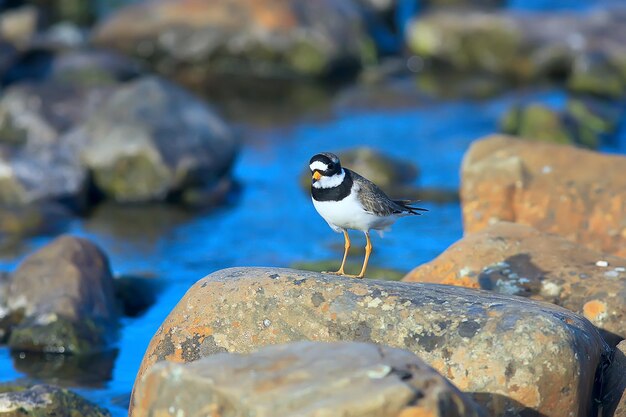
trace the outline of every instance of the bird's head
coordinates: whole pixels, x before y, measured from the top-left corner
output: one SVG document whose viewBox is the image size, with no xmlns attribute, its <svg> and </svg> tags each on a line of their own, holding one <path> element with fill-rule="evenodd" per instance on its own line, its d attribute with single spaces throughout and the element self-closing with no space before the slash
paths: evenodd
<svg viewBox="0 0 626 417">
<path fill-rule="evenodd" d="M 335 154 L 325 152 L 314 155 L 310 160 L 309 165 L 312 176 L 312 185 L 316 188 L 331 188 L 340 184 L 345 175 L 339 159 Z"/>
</svg>

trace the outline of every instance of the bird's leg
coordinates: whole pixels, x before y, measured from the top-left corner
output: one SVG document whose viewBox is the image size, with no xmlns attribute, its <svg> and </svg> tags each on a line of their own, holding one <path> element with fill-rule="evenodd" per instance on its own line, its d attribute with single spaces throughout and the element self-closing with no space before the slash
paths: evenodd
<svg viewBox="0 0 626 417">
<path fill-rule="evenodd" d="M 349 250 L 351 246 L 351 244 L 349 236 L 346 230 L 343 230 L 344 238 L 344 253 L 341 265 L 338 271 L 332 272 L 325 272 L 323 273 L 327 273 L 339 275 L 346 275 L 344 271 L 344 268 Z"/>
<path fill-rule="evenodd" d="M 365 234 L 366 238 L 365 255 L 364 262 L 362 268 L 360 272 L 356 277 L 357 278 L 363 278 L 365 274 L 368 264 L 370 255 L 372 251 L 372 246 L 370 238 L 369 232 L 366 231 Z"/>
</svg>

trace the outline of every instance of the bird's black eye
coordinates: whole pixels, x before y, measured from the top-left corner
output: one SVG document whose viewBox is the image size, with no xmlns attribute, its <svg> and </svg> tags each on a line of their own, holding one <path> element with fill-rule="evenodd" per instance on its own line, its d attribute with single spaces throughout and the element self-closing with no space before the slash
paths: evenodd
<svg viewBox="0 0 626 417">
<path fill-rule="evenodd" d="M 330 162 L 328 165 L 328 169 L 331 170 L 334 168 L 334 163 Z"/>
</svg>

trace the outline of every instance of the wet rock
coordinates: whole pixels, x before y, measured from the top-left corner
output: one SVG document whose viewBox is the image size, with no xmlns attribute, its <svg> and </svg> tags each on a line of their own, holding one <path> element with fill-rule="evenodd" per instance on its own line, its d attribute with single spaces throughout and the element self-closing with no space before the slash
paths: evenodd
<svg viewBox="0 0 626 417">
<path fill-rule="evenodd" d="M 8 309 L 10 314 L 24 317 L 19 324 L 12 328 L 8 345 L 13 349 L 22 350 L 81 354 L 101 350 L 114 338 L 117 316 L 112 278 L 106 255 L 97 247 L 85 239 L 68 236 L 62 236 L 26 258 L 13 274 L 9 288 Z"/>
<path fill-rule="evenodd" d="M 227 175 L 236 153 L 237 144 L 229 127 L 202 102 L 176 86 L 156 77 L 145 77 L 122 85 L 101 104 L 97 112 L 92 112 L 85 122 L 69 133 L 65 139 L 80 149 L 81 158 L 92 173 L 96 187 L 105 195 L 119 202 L 142 202 L 163 200 L 191 187 L 211 187 Z"/>
<path fill-rule="evenodd" d="M 268 347 L 247 355 L 220 353 L 189 364 L 162 363 L 153 367 L 141 380 L 136 390 L 134 415 L 156 415 L 175 412 L 185 415 L 200 415 L 209 410 L 218 410 L 225 415 L 291 416 L 348 415 L 390 417 L 427 415 L 469 417 L 486 415 L 481 409 L 439 374 L 410 352 L 373 344 L 349 342 L 337 343 L 301 342 L 285 345 Z"/>
<path fill-rule="evenodd" d="M 146 60 L 162 74 L 171 75 L 180 80 L 207 80 L 217 75 L 253 76 L 263 78 L 319 77 L 345 72 L 351 72 L 359 67 L 363 58 L 374 54 L 372 43 L 366 33 L 359 8 L 349 0 L 320 0 L 313 3 L 303 0 L 264 0 L 260 1 L 236 0 L 225 2 L 209 2 L 197 0 L 160 0 L 124 7 L 100 24 L 95 31 L 94 42 Z"/>
<path fill-rule="evenodd" d="M 49 385 L 35 385 L 31 387 L 7 384 L 2 384 L 0 388 L 0 416 L 15 417 L 71 417 L 75 416 L 88 417 L 111 417 L 109 412 L 91 403 L 80 396 L 68 390 Z"/>
<path fill-rule="evenodd" d="M 604 395 L 602 401 L 603 406 L 602 411 L 602 417 L 626 417 L 626 341 L 621 341 L 616 348 L 610 365 L 607 371 L 604 381 L 605 386 L 604 391 Z"/>
<path fill-rule="evenodd" d="M 158 361 L 191 362 L 206 356 L 222 352 L 248 353 L 264 345 L 306 340 L 371 342 L 410 350 L 452 381 L 462 391 L 480 393 L 479 401 L 494 415 L 518 416 L 528 412 L 556 417 L 574 415 L 590 415 L 594 373 L 608 348 L 592 324 L 582 317 L 560 307 L 510 296 L 457 287 L 428 284 L 350 279 L 310 272 L 270 268 L 238 268 L 219 271 L 197 282 L 169 315 L 153 338 L 144 357 L 137 381 Z"/>
<path fill-rule="evenodd" d="M 626 257 L 626 178 L 619 173 L 626 171 L 626 158 L 622 156 L 607 155 L 566 146 L 521 140 L 510 137 L 496 135 L 474 142 L 466 154 L 462 166 L 462 185 L 461 196 L 465 232 L 474 232 L 498 221 L 508 221 L 530 225 L 544 232 L 555 233 L 600 252 Z"/>
<path fill-rule="evenodd" d="M 121 81 L 127 81 L 140 75 L 141 69 L 139 64 L 125 57 L 112 52 L 99 50 L 74 50 L 58 54 L 52 62 L 48 78 L 58 83 L 62 83 L 85 87 L 101 85 L 111 85 Z"/>
<path fill-rule="evenodd" d="M 377 184 L 384 190 L 393 195 L 395 189 L 404 186 L 416 180 L 419 174 L 419 170 L 417 166 L 409 160 L 405 160 L 391 157 L 374 149 L 367 147 L 359 147 L 337 152 L 343 166 L 355 171 Z M 311 176 L 308 168 L 301 174 L 300 181 L 303 187 L 308 191 L 311 185 Z"/>
<path fill-rule="evenodd" d="M 44 202 L 46 203 L 31 204 L 24 206 L 0 206 L 0 241 L 9 240 L 40 235 L 52 235 L 60 233 L 66 229 L 73 217 L 73 213 L 61 204 Z"/>
<path fill-rule="evenodd" d="M 574 144 L 595 149 L 606 139 L 617 132 L 622 111 L 617 103 L 612 104 L 606 100 L 584 97 L 582 98 L 573 98 L 568 101 L 565 109 L 554 109 L 544 105 L 535 103 L 515 106 L 504 115 L 501 121 L 501 130 L 505 133 L 522 137 L 533 140 L 565 144 Z"/>
<path fill-rule="evenodd" d="M 527 106 L 518 106 L 511 109 L 505 114 L 501 123 L 502 132 L 509 134 L 540 141 L 565 144 L 573 144 L 574 140 L 563 117 L 559 112 L 541 104 L 531 104 Z"/>
<path fill-rule="evenodd" d="M 426 282 L 485 289 L 503 294 L 523 296 L 556 304 L 583 315 L 604 332 L 605 339 L 613 344 L 626 337 L 626 259 L 608 255 L 594 251 L 556 235 L 543 233 L 529 226 L 505 222 L 501 222 L 474 233 L 467 235 L 434 260 L 416 268 L 405 277 L 403 281 Z"/>
<path fill-rule="evenodd" d="M 153 278 L 137 276 L 124 276 L 113 279 L 113 283 L 115 292 L 115 296 L 121 308 L 120 309 L 125 316 L 133 317 L 137 317 L 141 315 L 156 302 L 158 296 L 163 286 L 163 282 Z"/>
<path fill-rule="evenodd" d="M 19 372 L 26 375 L 32 380 L 44 381 L 62 386 L 102 388 L 112 379 L 114 365 L 118 354 L 118 350 L 109 350 L 92 354 L 74 355 L 40 352 L 15 351 L 11 353 L 14 368 Z"/>
<path fill-rule="evenodd" d="M 562 80 L 574 91 L 613 97 L 622 96 L 626 90 L 626 79 L 624 75 L 626 67 L 626 31 L 622 24 L 626 16 L 626 8 L 614 8 L 606 10 L 597 10 L 583 14 L 557 12 L 559 13 L 523 14 L 508 11 L 496 12 L 440 12 L 419 16 L 412 22 L 407 31 L 407 42 L 412 52 L 433 64 L 431 68 L 438 72 L 442 69 L 449 69 L 463 73 L 486 73 L 513 81 L 546 80 Z"/>
</svg>

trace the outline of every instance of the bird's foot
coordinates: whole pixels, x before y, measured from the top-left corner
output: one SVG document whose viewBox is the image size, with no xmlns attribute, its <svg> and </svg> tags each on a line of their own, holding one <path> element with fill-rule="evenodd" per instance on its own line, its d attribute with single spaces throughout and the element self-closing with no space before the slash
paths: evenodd
<svg viewBox="0 0 626 417">
<path fill-rule="evenodd" d="M 360 279 L 364 277 L 364 274 L 355 275 L 351 274 L 347 274 L 342 270 L 338 271 L 322 271 L 323 274 L 328 274 L 342 276 L 352 278 L 358 278 Z"/>
</svg>

